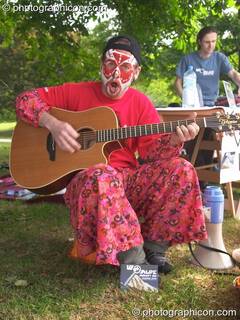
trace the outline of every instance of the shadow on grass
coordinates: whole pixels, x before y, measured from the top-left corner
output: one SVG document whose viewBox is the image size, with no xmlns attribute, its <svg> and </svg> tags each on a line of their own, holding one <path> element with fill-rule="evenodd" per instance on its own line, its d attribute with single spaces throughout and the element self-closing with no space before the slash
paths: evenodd
<svg viewBox="0 0 240 320">
<path fill-rule="evenodd" d="M 3 138 L 11 138 L 12 136 L 13 130 L 2 130 L 4 131 L 0 131 L 0 139 Z"/>
<path fill-rule="evenodd" d="M 24 319 L 25 314 L 29 315 L 30 320 L 34 314 L 47 314 L 50 307 L 52 313 L 56 315 L 56 319 L 65 319 L 57 316 L 59 312 L 69 314 L 81 304 L 95 301 L 111 287 L 118 288 L 118 281 L 119 271 L 117 267 L 87 265 L 75 260 L 68 259 L 68 253 L 72 242 L 68 240 L 72 235 L 66 208 L 60 205 L 51 205 L 41 204 L 28 206 L 21 203 L 9 203 L 4 204 L 0 211 L 0 227 L 2 231 L 0 241 L 0 319 Z M 16 280 L 27 280 L 27 286 L 16 286 Z"/>
<path fill-rule="evenodd" d="M 0 209 L 0 227 L 1 231 L 0 246 L 0 275 L 1 279 L 0 294 L 0 319 L 47 319 L 132 319 L 131 309 L 137 307 L 143 310 L 181 310 L 192 309 L 205 310 L 230 309 L 239 310 L 240 302 L 240 291 L 232 287 L 233 277 L 213 275 L 210 271 L 192 266 L 188 263 L 189 252 L 186 246 L 173 247 L 170 251 L 170 256 L 175 265 L 173 272 L 165 276 L 161 276 L 161 288 L 159 293 L 131 292 L 123 293 L 119 288 L 119 269 L 111 266 L 99 266 L 87 265 L 67 257 L 68 251 L 71 245 L 72 232 L 69 222 L 68 210 L 63 205 L 35 204 L 30 206 L 22 203 L 3 203 Z M 15 285 L 16 280 L 26 280 L 28 285 L 20 288 Z M 225 230 L 233 233 L 233 224 L 229 218 L 227 221 L 230 226 Z M 188 319 L 201 319 L 201 317 L 188 317 Z M 228 317 L 228 319 L 238 319 L 238 317 Z M 235 238 L 238 233 L 235 227 Z"/>
<path fill-rule="evenodd" d="M 67 210 L 63 205 L 43 204 L 34 204 L 30 206 L 24 204 L 20 204 L 14 209 L 14 203 L 8 203 L 5 207 L 4 213 L 0 214 L 0 225 L 2 225 L 2 236 L 0 241 L 1 247 L 0 254 L 3 262 L 0 268 L 2 273 L 14 273 L 24 276 L 28 276 L 31 274 L 54 278 L 72 277 L 85 284 L 90 274 L 96 275 L 101 278 L 103 274 L 108 269 L 108 276 L 115 272 L 116 268 L 108 266 L 93 266 L 84 264 L 79 261 L 68 258 L 68 252 L 72 243 L 69 238 L 72 238 L 72 233 Z"/>
</svg>

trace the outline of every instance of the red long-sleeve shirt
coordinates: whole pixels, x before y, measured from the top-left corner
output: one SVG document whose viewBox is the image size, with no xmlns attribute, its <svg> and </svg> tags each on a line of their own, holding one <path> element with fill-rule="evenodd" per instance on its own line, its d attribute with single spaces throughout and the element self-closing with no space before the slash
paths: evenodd
<svg viewBox="0 0 240 320">
<path fill-rule="evenodd" d="M 17 98 L 17 113 L 20 118 L 29 123 L 38 126 L 39 117 L 42 112 L 47 111 L 52 107 L 56 107 L 72 111 L 81 111 L 101 106 L 107 106 L 112 108 L 116 114 L 121 127 L 126 126 L 145 125 L 143 124 L 160 123 L 159 115 L 151 102 L 144 94 L 132 88 L 128 89 L 122 98 L 114 100 L 107 97 L 102 93 L 100 82 L 83 82 L 81 83 L 68 83 L 58 86 L 41 88 L 31 91 L 23 93 Z M 122 144 L 123 148 L 112 153 L 108 163 L 117 168 L 123 167 L 136 166 L 135 152 L 138 151 L 141 157 L 152 160 L 161 158 L 166 159 L 179 154 L 179 147 L 171 147 L 169 143 L 170 134 L 163 134 L 159 135 L 152 135 L 125 139 Z M 153 152 L 154 146 L 156 140 L 161 143 L 161 155 L 157 155 Z"/>
</svg>

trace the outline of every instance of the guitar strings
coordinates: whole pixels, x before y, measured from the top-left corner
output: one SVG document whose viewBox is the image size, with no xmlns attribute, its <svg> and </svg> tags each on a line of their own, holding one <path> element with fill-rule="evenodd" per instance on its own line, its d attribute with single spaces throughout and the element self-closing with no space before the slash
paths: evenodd
<svg viewBox="0 0 240 320">
<path fill-rule="evenodd" d="M 99 132 L 107 132 L 111 131 L 115 133 L 119 131 L 123 131 L 124 130 L 129 131 L 134 128 L 138 129 L 147 127 L 156 126 L 172 126 L 169 124 L 175 124 L 179 125 L 179 122 L 183 124 L 187 122 L 189 122 L 193 119 L 181 120 L 179 120 L 166 122 L 150 124 L 141 125 L 125 127 L 112 128 L 108 128 L 99 130 L 85 131 L 81 132 L 80 135 L 79 139 L 83 138 L 96 138 L 96 134 Z M 220 117 L 223 118 L 226 122 L 225 124 L 215 120 L 219 120 L 219 118 L 215 116 L 206 117 L 200 118 L 196 118 L 196 120 L 192 122 L 196 122 L 198 123 L 202 121 L 203 124 L 205 119 L 207 123 L 207 127 L 218 128 L 221 126 L 229 126 L 229 125 L 238 127 L 239 125 L 238 120 L 236 124 L 234 123 L 227 123 L 227 122 L 232 120 L 232 117 L 235 121 L 236 119 L 237 118 L 231 115 L 230 114 L 230 118 L 224 117 Z M 229 130 L 231 130 L 230 127 Z M 155 134 L 157 133 L 152 133 Z"/>
</svg>

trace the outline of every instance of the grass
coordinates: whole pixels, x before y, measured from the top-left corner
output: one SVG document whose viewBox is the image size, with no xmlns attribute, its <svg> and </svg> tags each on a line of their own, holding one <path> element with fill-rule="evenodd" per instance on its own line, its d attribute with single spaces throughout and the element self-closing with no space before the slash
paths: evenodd
<svg viewBox="0 0 240 320">
<path fill-rule="evenodd" d="M 9 155 L 10 143 L 4 143 L 6 142 L 2 143 L 0 141 L 0 163 L 3 162 L 4 162 L 8 163 Z"/>
<path fill-rule="evenodd" d="M 16 123 L 17 122 L 2 122 L 0 125 L 0 136 L 2 131 L 7 131 L 11 130 L 15 127 Z"/>
<path fill-rule="evenodd" d="M 175 267 L 169 275 L 161 276 L 160 289 L 159 293 L 151 293 L 132 291 L 123 292 L 119 288 L 119 269 L 111 266 L 89 266 L 78 261 L 70 260 L 67 255 L 68 251 L 71 246 L 72 231 L 70 227 L 68 211 L 64 205 L 47 203 L 27 204 L 19 201 L 13 202 L 1 201 L 0 210 L 0 228 L 1 232 L 0 245 L 0 320 L 69 320 L 92 319 L 134 319 L 133 312 L 134 308 L 139 308 L 150 318 L 165 319 L 166 317 L 157 316 L 160 309 L 172 312 L 176 310 L 206 310 L 231 309 L 238 310 L 238 317 L 227 317 L 227 319 L 240 319 L 240 290 L 233 287 L 232 283 L 235 276 L 227 275 L 218 275 L 206 270 L 194 266 L 189 263 L 190 253 L 186 245 L 171 248 L 168 254 Z M 239 230 L 240 222 L 227 215 L 223 225 L 224 242 L 229 251 L 240 246 Z M 0 162 L 7 161 L 8 156 L 9 144 L 0 144 Z M 207 317 L 182 317 L 178 316 L 173 319 L 210 319 Z M 25 280 L 20 287 L 17 280 Z M 151 312 L 155 312 L 155 317 L 150 317 Z"/>
<path fill-rule="evenodd" d="M 232 287 L 233 276 L 216 275 L 208 271 L 191 265 L 188 261 L 190 255 L 187 246 L 178 246 L 170 249 L 169 256 L 175 267 L 174 272 L 161 278 L 161 288 L 159 293 L 130 292 L 122 292 L 119 288 L 119 268 L 108 266 L 90 266 L 68 259 L 67 253 L 71 245 L 72 232 L 69 223 L 68 210 L 62 205 L 44 203 L 28 205 L 21 202 L 8 202 L 2 201 L 0 211 L 1 246 L 0 253 L 0 319 L 12 320 L 45 319 L 75 319 L 133 319 L 131 312 L 134 308 L 159 310 L 214 309 L 230 309 L 239 310 L 240 302 L 240 291 Z M 224 237 L 226 246 L 230 249 L 240 246 L 239 231 L 240 223 L 228 216 L 224 223 Z M 16 280 L 26 280 L 26 286 L 16 286 Z"/>
<path fill-rule="evenodd" d="M 12 131 L 16 123 L 14 122 L 4 122 L 0 124 L 0 175 L 3 175 L 8 174 L 8 169 L 5 168 L 6 165 L 8 165 L 9 159 L 10 142 L 1 142 L 1 139 L 11 138 L 12 134 Z"/>
<path fill-rule="evenodd" d="M 16 124 L 16 122 L 4 122 L 0 124 L 0 138 L 10 138 L 12 133 L 12 131 Z"/>
</svg>

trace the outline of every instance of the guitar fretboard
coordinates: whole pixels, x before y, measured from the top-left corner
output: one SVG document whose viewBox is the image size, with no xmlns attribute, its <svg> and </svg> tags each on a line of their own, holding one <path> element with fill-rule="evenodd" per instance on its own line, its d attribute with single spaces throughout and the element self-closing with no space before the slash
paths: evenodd
<svg viewBox="0 0 240 320">
<path fill-rule="evenodd" d="M 95 133 L 96 135 L 96 142 L 104 142 L 118 140 L 135 137 L 144 136 L 162 133 L 168 133 L 175 132 L 177 127 L 183 125 L 187 125 L 193 122 L 191 118 L 190 120 L 182 120 L 166 122 L 161 123 L 141 125 L 135 126 L 123 127 L 112 129 L 97 130 Z M 206 123 L 205 118 L 199 118 L 195 120 L 199 127 L 206 127 Z"/>
</svg>

